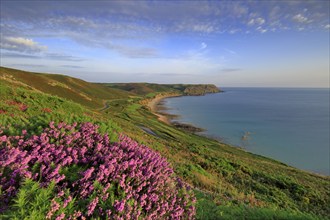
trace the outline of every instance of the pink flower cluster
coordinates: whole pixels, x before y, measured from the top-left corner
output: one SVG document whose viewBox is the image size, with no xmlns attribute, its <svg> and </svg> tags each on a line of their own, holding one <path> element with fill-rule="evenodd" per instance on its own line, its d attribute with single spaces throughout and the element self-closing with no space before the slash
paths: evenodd
<svg viewBox="0 0 330 220">
<path fill-rule="evenodd" d="M 116 219 L 193 219 L 195 214 L 195 199 L 190 189 L 179 178 L 175 178 L 172 170 L 166 160 L 157 153 L 125 136 L 121 136 L 119 143 L 110 143 L 108 136 L 98 133 L 98 127 L 90 123 L 68 125 L 62 122 L 56 126 L 51 122 L 49 127 L 44 130 L 39 136 L 28 136 L 25 130 L 21 136 L 12 136 L 8 137 L 0 134 L 0 185 L 1 189 L 0 206 L 7 207 L 15 196 L 24 178 L 29 178 L 40 182 L 41 186 L 46 187 L 52 182 L 56 182 L 57 198 L 61 197 L 64 191 L 71 193 L 62 204 L 57 203 L 55 199 L 51 201 L 50 209 L 47 215 L 49 219 L 62 218 L 70 219 L 98 217 Z M 74 202 L 75 212 L 70 214 L 62 212 L 69 202 Z"/>
</svg>

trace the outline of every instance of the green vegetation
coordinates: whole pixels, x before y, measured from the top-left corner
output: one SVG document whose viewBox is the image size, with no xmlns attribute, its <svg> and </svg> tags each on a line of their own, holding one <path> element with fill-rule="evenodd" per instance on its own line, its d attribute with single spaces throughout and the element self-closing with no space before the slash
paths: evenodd
<svg viewBox="0 0 330 220">
<path fill-rule="evenodd" d="M 47 213 L 51 206 L 50 199 L 54 197 L 55 193 L 54 192 L 54 182 L 50 184 L 47 188 L 41 188 L 39 183 L 33 181 L 29 179 L 26 179 L 19 191 L 13 205 L 12 204 L 12 209 L 9 209 L 1 216 L 5 219 L 13 219 L 17 220 L 26 219 L 40 220 L 45 219 Z"/>
<path fill-rule="evenodd" d="M 120 89 L 126 91 L 134 93 L 138 95 L 144 95 L 149 98 L 153 97 L 156 93 L 176 93 L 184 95 L 204 95 L 207 93 L 216 93 L 221 91 L 214 85 L 210 84 L 163 84 L 141 83 L 103 83 L 102 85 L 112 88 Z"/>
<path fill-rule="evenodd" d="M 330 178 L 296 169 L 275 160 L 254 154 L 245 151 L 174 127 L 161 122 L 142 104 L 143 100 L 152 98 L 159 94 L 173 93 L 182 95 L 189 85 L 163 85 L 142 83 L 116 84 L 95 84 L 65 76 L 57 75 L 32 73 L 0 67 L 0 125 L 4 127 L 7 134 L 13 134 L 21 129 L 25 129 L 30 133 L 40 133 L 43 127 L 51 121 L 60 122 L 85 122 L 89 121 L 100 125 L 102 131 L 113 135 L 110 139 L 117 140 L 117 133 L 124 133 L 141 144 L 147 145 L 158 152 L 170 162 L 177 175 L 181 177 L 184 181 L 194 187 L 197 200 L 197 219 L 328 219 L 330 211 L 329 207 L 330 201 L 329 182 Z"/>
<path fill-rule="evenodd" d="M 30 88 L 36 90 L 52 95 L 58 96 L 72 101 L 88 107 L 95 108 L 100 108 L 104 106 L 103 100 L 109 100 L 121 98 L 126 98 L 130 95 L 129 93 L 103 86 L 99 84 L 95 84 L 86 82 L 82 80 L 62 75 L 54 74 L 44 74 L 34 73 L 22 71 L 1 67 L 0 68 L 0 77 L 1 81 L 5 81 L 14 85 L 19 86 L 25 86 Z"/>
</svg>

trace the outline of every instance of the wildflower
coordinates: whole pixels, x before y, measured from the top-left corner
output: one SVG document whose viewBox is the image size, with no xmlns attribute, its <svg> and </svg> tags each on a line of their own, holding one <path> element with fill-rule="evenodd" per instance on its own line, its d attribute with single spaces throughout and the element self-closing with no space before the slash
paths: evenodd
<svg viewBox="0 0 330 220">
<path fill-rule="evenodd" d="M 48 213 L 46 217 L 46 219 L 51 219 L 52 215 L 60 208 L 60 206 L 55 200 L 54 198 L 51 202 L 51 209 Z"/>
<path fill-rule="evenodd" d="M 4 135 L 0 137 L 0 141 L 5 142 L 6 142 L 7 138 L 7 137 L 8 136 Z"/>
<path fill-rule="evenodd" d="M 71 196 L 67 196 L 69 197 L 64 201 L 63 206 L 64 209 L 68 204 L 68 203 L 72 201 L 72 197 Z"/>
<path fill-rule="evenodd" d="M 66 214 L 62 213 L 58 216 L 57 216 L 55 220 L 60 220 L 64 219 L 65 215 Z"/>
<path fill-rule="evenodd" d="M 88 206 L 88 210 L 87 215 L 90 216 L 91 216 L 94 211 L 95 208 L 98 202 L 98 197 L 96 197 L 96 198 L 92 200 L 92 201 Z"/>
<path fill-rule="evenodd" d="M 118 143 L 110 143 L 108 136 L 99 134 L 95 125 L 88 123 L 69 125 L 61 122 L 56 127 L 52 121 L 48 127 L 39 136 L 35 135 L 29 137 L 22 132 L 23 136 L 0 136 L 0 143 L 7 142 L 6 147 L 1 148 L 0 157 L 0 169 L 10 171 L 5 173 L 0 173 L 1 178 L 0 183 L 4 205 L 9 205 L 19 189 L 22 179 L 28 177 L 40 182 L 41 187 L 47 187 L 50 182 L 55 182 L 55 188 L 59 191 L 55 199 L 51 200 L 51 206 L 45 217 L 49 219 L 78 219 L 85 219 L 97 214 L 101 218 L 122 219 L 128 216 L 137 219 L 142 216 L 146 219 L 163 218 L 173 216 L 174 219 L 193 219 L 195 212 L 195 199 L 189 191 L 186 184 L 173 176 L 173 171 L 166 160 L 157 153 L 125 136 L 121 136 Z M 91 201 L 87 206 L 81 207 L 69 216 L 65 216 L 65 209 L 73 199 Z M 71 178 L 65 169 L 78 169 L 78 175 Z M 103 210 L 100 204 L 110 204 L 115 200 L 112 210 Z M 71 193 L 65 197 L 65 192 Z M 81 213 L 87 213 L 86 217 Z M 60 209 L 61 214 L 57 213 Z"/>
<path fill-rule="evenodd" d="M 80 217 L 82 215 L 81 211 L 76 211 L 75 209 L 73 217 L 76 218 Z"/>
<path fill-rule="evenodd" d="M 114 205 L 115 209 L 120 212 L 122 212 L 124 209 L 125 205 L 125 201 L 120 201 L 122 202 L 116 201 Z"/>
</svg>

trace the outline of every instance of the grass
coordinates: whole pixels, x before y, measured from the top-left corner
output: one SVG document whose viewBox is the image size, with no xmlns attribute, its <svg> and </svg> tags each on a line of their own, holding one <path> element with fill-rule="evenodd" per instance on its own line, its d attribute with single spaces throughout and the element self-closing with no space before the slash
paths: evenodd
<svg viewBox="0 0 330 220">
<path fill-rule="evenodd" d="M 273 160 L 253 154 L 244 151 L 203 137 L 177 130 L 171 127 L 159 122 L 152 116 L 142 108 L 136 111 L 145 117 L 130 115 L 129 123 L 123 129 L 136 139 L 159 151 L 170 160 L 177 173 L 187 182 L 204 191 L 210 191 L 214 193 L 215 197 L 226 206 L 236 207 L 239 211 L 243 205 L 242 213 L 249 207 L 268 208 L 268 213 L 272 210 L 290 210 L 293 212 L 302 213 L 306 211 L 315 214 L 327 215 L 328 209 L 327 205 L 329 198 L 328 185 L 329 187 L 329 178 L 320 176 L 302 171 Z M 157 137 L 150 137 L 146 134 L 136 135 L 137 131 L 130 131 L 130 128 L 134 128 L 133 122 L 137 122 L 157 133 Z M 123 118 L 125 118 L 125 110 L 123 110 Z M 118 122 L 124 126 L 125 123 Z"/>
<path fill-rule="evenodd" d="M 216 87 L 216 86 L 208 84 L 164 84 L 144 83 L 102 83 L 101 85 L 126 91 L 134 93 L 138 95 L 142 95 L 148 98 L 150 98 L 154 97 L 157 93 L 178 93 L 188 95 L 203 95 L 206 93 L 212 93 L 221 91 Z"/>
<path fill-rule="evenodd" d="M 11 69 L 10 68 L 0 67 L 0 79 L 3 81 L 8 82 L 14 85 L 19 86 L 26 86 L 45 93 L 67 99 L 85 106 L 92 108 L 100 108 L 104 106 L 103 100 L 109 100 L 121 98 L 127 98 L 130 94 L 117 89 L 110 88 L 102 85 L 98 84 L 89 83 L 79 79 L 62 75 L 54 74 L 42 74 L 23 71 Z"/>
<path fill-rule="evenodd" d="M 21 129 L 26 129 L 32 133 L 38 133 L 50 121 L 80 122 L 89 121 L 99 124 L 101 130 L 113 135 L 111 140 L 117 140 L 117 134 L 122 132 L 140 143 L 148 146 L 159 152 L 170 161 L 176 173 L 196 189 L 197 203 L 197 219 L 329 219 L 329 182 L 330 178 L 297 169 L 272 159 L 257 155 L 208 138 L 199 136 L 160 122 L 144 105 L 140 104 L 142 100 L 153 97 L 160 93 L 176 92 L 184 87 L 179 85 L 135 84 L 94 84 L 62 75 L 40 74 L 21 71 L 1 67 L 0 78 L 0 123 L 8 134 L 13 134 Z M 145 132 L 141 127 L 150 129 L 155 135 Z M 46 84 L 50 82 L 55 83 L 53 87 Z M 87 100 L 84 95 L 93 99 Z"/>
</svg>

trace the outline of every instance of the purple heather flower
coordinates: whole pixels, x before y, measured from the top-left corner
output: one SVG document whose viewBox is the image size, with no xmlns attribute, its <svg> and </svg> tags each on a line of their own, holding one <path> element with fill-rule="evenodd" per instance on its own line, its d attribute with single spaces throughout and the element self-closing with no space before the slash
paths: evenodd
<svg viewBox="0 0 330 220">
<path fill-rule="evenodd" d="M 70 196 L 68 196 L 68 198 L 64 200 L 63 204 L 63 208 L 64 208 L 72 201 L 72 197 Z"/>
<path fill-rule="evenodd" d="M 80 217 L 82 215 L 81 211 L 76 211 L 75 209 L 73 217 L 76 218 Z"/>
<path fill-rule="evenodd" d="M 64 196 L 64 191 L 62 190 L 58 193 L 58 197 L 60 197 Z"/>
<path fill-rule="evenodd" d="M 98 203 L 99 199 L 98 201 L 98 197 L 96 197 L 96 198 L 92 200 L 92 201 L 88 206 L 88 210 L 87 215 L 90 216 L 91 216 L 94 211 L 95 208 Z"/>
<path fill-rule="evenodd" d="M 125 201 L 122 201 L 118 202 L 120 201 L 115 201 L 115 202 L 114 206 L 117 211 L 122 212 L 124 209 L 125 205 Z"/>
<path fill-rule="evenodd" d="M 60 206 L 55 200 L 54 198 L 51 202 L 51 209 L 48 213 L 46 217 L 46 219 L 51 219 L 52 215 L 60 208 Z"/>
<path fill-rule="evenodd" d="M 65 215 L 66 214 L 62 213 L 58 216 L 57 216 L 55 220 L 60 220 L 64 219 Z"/>
<path fill-rule="evenodd" d="M 88 123 L 71 126 L 61 122 L 57 127 L 53 122 L 38 136 L 0 136 L 0 143 L 7 142 L 5 146 L 0 149 L 0 168 L 11 171 L 1 175 L 0 184 L 3 194 L 1 198 L 5 205 L 10 203 L 18 191 L 21 184 L 21 179 L 28 177 L 40 182 L 41 187 L 47 187 L 52 180 L 56 183 L 55 188 L 59 192 L 56 198 L 64 202 L 51 201 L 51 208 L 47 214 L 46 218 L 53 219 L 61 204 L 64 211 L 58 218 L 77 218 L 86 219 L 81 213 L 86 213 L 90 217 L 98 210 L 98 215 L 102 218 L 120 219 L 124 218 L 123 213 L 137 220 L 142 215 L 145 219 L 162 218 L 173 215 L 177 219 L 192 219 L 195 213 L 194 206 L 188 206 L 194 199 L 190 192 L 182 194 L 181 188 L 188 186 L 173 176 L 173 171 L 165 159 L 155 152 L 145 146 L 139 144 L 127 137 L 122 135 L 118 143 L 109 143 L 109 136 L 99 134 L 95 125 Z M 81 207 L 70 216 L 63 216 L 65 209 L 73 198 L 77 201 L 82 199 L 91 201 L 87 207 Z M 114 205 L 115 211 L 107 210 L 100 211 L 101 205 L 97 208 L 98 203 L 111 203 L 113 190 L 115 190 L 115 196 L 124 193 L 124 198 L 118 198 Z M 64 170 L 73 166 L 84 168 L 76 180 L 67 177 Z M 70 194 L 64 199 L 64 193 L 67 189 Z M 119 188 L 115 187 L 109 190 L 110 186 L 115 186 L 119 183 Z M 38 163 L 37 170 L 31 167 Z M 95 185 L 96 180 L 101 188 Z M 127 201 L 134 199 L 133 203 Z"/>
</svg>

